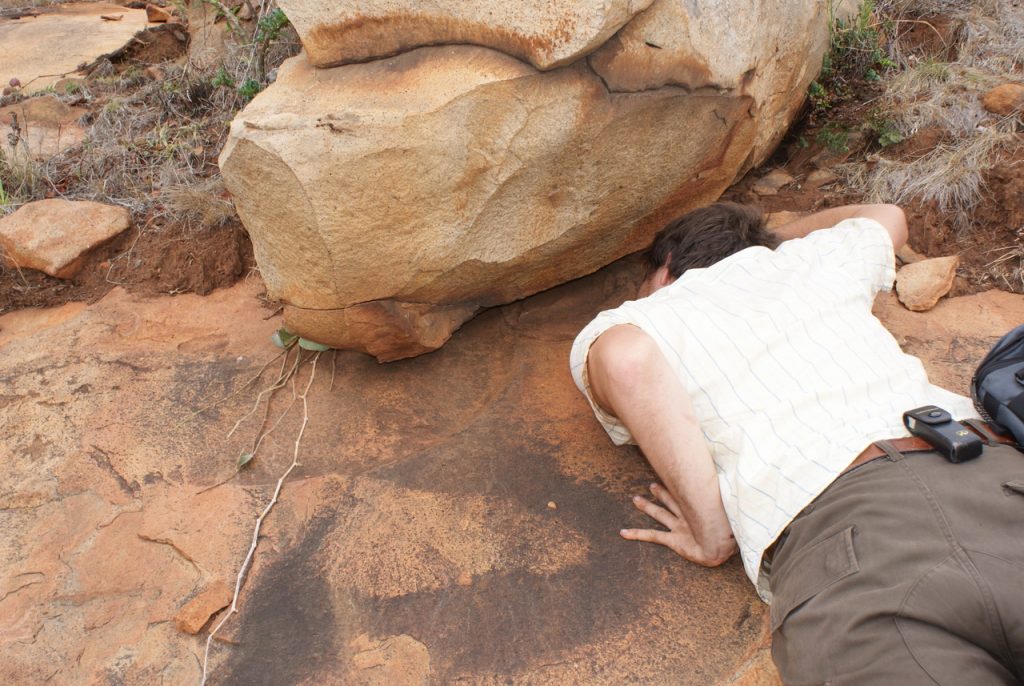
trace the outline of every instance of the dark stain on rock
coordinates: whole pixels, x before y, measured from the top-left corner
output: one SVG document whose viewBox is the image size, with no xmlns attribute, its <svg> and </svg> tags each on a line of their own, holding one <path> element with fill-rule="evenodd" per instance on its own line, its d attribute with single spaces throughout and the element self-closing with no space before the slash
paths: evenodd
<svg viewBox="0 0 1024 686">
<path fill-rule="evenodd" d="M 541 575 L 524 569 L 528 548 L 507 550 L 510 566 L 521 569 L 484 575 L 467 588 L 459 585 L 387 599 L 362 599 L 362 620 L 373 635 L 408 634 L 423 642 L 430 652 L 432 671 L 442 683 L 464 674 L 512 674 L 622 631 L 666 585 L 665 576 L 682 563 L 667 550 L 625 543 L 617 534 L 622 526 L 646 525 L 627 500 L 587 482 L 572 479 L 558 472 L 553 458 L 558 448 L 538 439 L 530 439 L 511 422 L 505 440 L 496 440 L 490 427 L 480 425 L 460 435 L 459 440 L 421 458 L 391 466 L 385 473 L 376 474 L 408 488 L 443 492 L 455 496 L 490 495 L 519 501 L 527 511 L 554 516 L 589 539 L 590 553 L 584 564 Z M 690 581 L 713 572 L 691 565 L 684 570 Z M 557 515 L 551 515 L 545 504 L 550 500 L 558 501 Z M 673 590 L 686 594 L 686 585 Z M 649 475 L 637 483 L 638 491 Z"/>
<path fill-rule="evenodd" d="M 236 384 L 244 383 L 251 377 L 246 373 L 241 373 L 233 357 L 207 357 L 181 362 L 175 360 L 172 380 L 168 389 L 168 395 L 184 412 L 206 408 L 203 416 L 213 421 L 219 420 L 221 406 L 217 402 L 230 395 Z M 273 380 L 274 371 L 268 370 L 263 378 Z"/>
<path fill-rule="evenodd" d="M 310 522 L 300 542 L 280 556 L 253 579 L 251 585 L 242 595 L 242 610 L 238 634 L 241 645 L 234 647 L 225 669 L 226 675 L 220 683 L 228 685 L 249 686 L 292 684 L 303 683 L 308 679 L 331 668 L 338 656 L 336 633 L 338 624 L 330 601 L 331 593 L 318 561 L 318 553 L 335 520 L 335 513 L 329 511 L 320 514 Z M 268 548 L 263 548 L 260 553 L 267 556 Z"/>
</svg>

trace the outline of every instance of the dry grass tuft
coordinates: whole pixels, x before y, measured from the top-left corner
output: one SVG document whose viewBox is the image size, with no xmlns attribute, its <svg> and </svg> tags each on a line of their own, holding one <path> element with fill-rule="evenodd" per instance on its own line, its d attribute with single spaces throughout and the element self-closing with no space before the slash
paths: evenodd
<svg viewBox="0 0 1024 686">
<path fill-rule="evenodd" d="M 217 227 L 225 224 L 235 217 L 234 205 L 229 199 L 221 178 L 216 176 L 206 179 L 171 187 L 164 191 L 161 196 L 164 211 L 175 218 L 184 225 L 187 230 L 203 229 Z"/>
<path fill-rule="evenodd" d="M 1004 126 L 983 129 L 962 137 L 953 143 L 939 145 L 923 156 L 909 161 L 878 158 L 870 165 L 855 163 L 839 166 L 839 171 L 845 175 L 851 186 L 861 189 L 869 202 L 885 202 L 904 203 L 912 199 L 935 203 L 936 207 L 951 218 L 951 225 L 959 232 L 967 232 L 972 228 L 974 208 L 984 199 L 984 175 L 993 165 L 999 151 L 1006 149 L 1016 141 L 1016 136 Z"/>
<path fill-rule="evenodd" d="M 920 158 L 912 160 L 891 160 L 879 154 L 864 162 L 850 163 L 839 168 L 853 187 L 863 192 L 870 201 L 899 203 L 914 200 L 934 202 L 938 209 L 951 216 L 953 227 L 962 234 L 971 230 L 974 210 L 984 198 L 984 177 L 1002 153 L 1019 141 L 1020 121 L 1015 118 L 1000 118 L 981 107 L 981 95 L 1024 66 L 1024 9 L 1004 0 L 965 1 L 961 0 L 898 0 L 879 4 L 877 12 L 889 15 L 888 22 L 927 21 L 913 17 L 945 16 L 957 25 L 945 50 L 956 57 L 948 63 L 934 57 L 922 57 L 903 50 L 898 41 L 888 47 L 892 58 L 903 69 L 887 80 L 880 103 L 901 135 L 906 139 L 926 129 L 938 133 L 942 143 Z"/>
<path fill-rule="evenodd" d="M 128 64 L 98 63 L 86 80 L 75 85 L 73 91 L 53 94 L 67 103 L 85 107 L 91 112 L 79 122 L 86 127 L 85 142 L 45 161 L 0 158 L 0 213 L 10 212 L 26 202 L 53 196 L 113 203 L 129 208 L 138 225 L 156 217 L 160 225 L 182 224 L 185 229 L 223 224 L 234 215 L 233 205 L 222 194 L 216 160 L 234 116 L 273 76 L 273 67 L 299 50 L 297 37 L 270 0 L 259 2 L 251 36 L 241 35 L 225 41 L 225 53 L 217 60 L 201 65 L 189 61 L 182 65 L 164 63 L 156 76 Z M 25 97 L 17 93 L 1 100 L 0 104 L 9 104 Z"/>
</svg>

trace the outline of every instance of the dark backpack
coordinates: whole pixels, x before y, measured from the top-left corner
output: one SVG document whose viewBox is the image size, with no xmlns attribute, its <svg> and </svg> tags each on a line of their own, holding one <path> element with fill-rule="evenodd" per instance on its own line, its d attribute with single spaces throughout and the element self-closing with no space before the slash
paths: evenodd
<svg viewBox="0 0 1024 686">
<path fill-rule="evenodd" d="M 998 430 L 1012 434 L 1019 446 L 1024 446 L 1024 324 L 1017 327 L 1000 339 L 979 365 L 971 384 L 971 392 L 974 405 L 981 415 Z"/>
</svg>

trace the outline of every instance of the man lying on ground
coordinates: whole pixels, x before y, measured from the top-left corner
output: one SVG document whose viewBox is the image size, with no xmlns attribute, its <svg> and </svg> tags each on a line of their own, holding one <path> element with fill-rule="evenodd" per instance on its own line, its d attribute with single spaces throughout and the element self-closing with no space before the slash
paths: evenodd
<svg viewBox="0 0 1024 686">
<path fill-rule="evenodd" d="M 648 271 L 637 300 L 600 314 L 576 337 L 571 356 L 572 374 L 614 443 L 637 443 L 663 483 L 650 486 L 657 503 L 637 495 L 635 505 L 667 529 L 623 529 L 623 538 L 663 544 L 692 562 L 716 567 L 740 551 L 746 573 L 770 608 L 774 659 L 786 684 L 1008 684 L 1024 677 L 1024 456 L 996 441 L 979 422 L 975 428 L 989 444 L 980 458 L 954 465 L 908 434 L 901 419 L 905 410 L 936 404 L 960 420 L 978 417 L 969 399 L 931 385 L 919 360 L 906 354 L 870 311 L 875 295 L 895 280 L 894 252 L 908 237 L 904 213 L 895 205 L 859 205 L 825 210 L 783 227 L 778 233 L 796 238 L 779 243 L 753 208 L 721 202 L 686 215 L 660 232 L 648 254 Z"/>
</svg>

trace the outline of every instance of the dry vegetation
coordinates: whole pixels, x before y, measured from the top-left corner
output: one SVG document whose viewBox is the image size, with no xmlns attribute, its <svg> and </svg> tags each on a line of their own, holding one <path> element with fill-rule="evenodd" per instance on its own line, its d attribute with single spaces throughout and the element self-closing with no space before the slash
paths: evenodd
<svg viewBox="0 0 1024 686">
<path fill-rule="evenodd" d="M 901 138 L 910 138 L 925 130 L 942 141 L 927 153 L 914 159 L 889 159 L 881 155 L 870 161 L 874 164 L 854 163 L 843 168 L 854 187 L 862 189 L 869 200 L 904 203 L 913 199 L 935 203 L 940 211 L 949 215 L 955 228 L 962 233 L 973 228 L 975 210 L 984 197 L 984 176 L 1010 147 L 1020 145 L 1021 120 L 1019 116 L 995 117 L 981 106 L 981 95 L 1024 69 L 1024 9 L 1007 2 L 991 0 L 985 2 L 896 0 L 879 5 L 875 20 L 887 41 L 894 72 L 884 83 L 879 101 Z M 899 37 L 914 23 L 933 33 L 941 45 L 938 57 L 910 49 Z M 929 21 L 941 16 L 945 31 Z"/>
<path fill-rule="evenodd" d="M 840 182 L 820 189 L 791 189 L 765 201 L 742 189 L 732 197 L 759 200 L 771 210 L 809 210 L 845 202 L 895 202 L 903 205 L 911 219 L 911 245 L 928 256 L 959 254 L 962 262 L 955 293 L 969 293 L 996 287 L 1024 294 L 1024 123 L 1020 110 L 1005 117 L 986 110 L 981 100 L 992 88 L 1009 83 L 1024 84 L 1024 5 L 1014 0 L 882 0 L 864 2 L 854 17 L 833 20 L 833 45 L 820 77 L 810 88 L 806 116 L 796 125 L 773 161 L 801 180 L 817 168 L 838 173 Z"/>
<path fill-rule="evenodd" d="M 50 94 L 69 105 L 84 108 L 88 112 L 79 122 L 86 131 L 84 142 L 42 162 L 29 153 L 26 140 L 14 131 L 1 132 L 20 146 L 19 153 L 5 155 L 0 147 L 0 217 L 27 202 L 50 197 L 98 201 L 127 207 L 133 216 L 134 235 L 120 242 L 116 255 L 99 256 L 110 263 L 105 279 L 106 285 L 140 283 L 161 270 L 159 261 L 170 245 L 190 246 L 182 261 L 209 273 L 215 267 L 204 263 L 200 243 L 213 232 L 230 230 L 242 234 L 231 200 L 222 186 L 216 161 L 235 113 L 273 79 L 276 66 L 285 58 L 297 53 L 300 45 L 282 12 L 269 0 L 255 3 L 240 0 L 230 7 L 204 0 L 192 0 L 191 6 L 177 2 L 179 16 L 208 20 L 205 27 L 176 28 L 181 36 L 201 30 L 223 36 L 217 56 L 196 61 L 183 43 L 175 54 L 168 54 L 168 40 L 154 41 L 150 50 L 126 50 L 106 56 L 91 64 L 86 77 L 49 90 Z M 71 287 L 38 273 L 15 276 L 0 263 L 0 309 L 50 302 L 54 293 L 65 293 Z M 181 283 L 165 282 L 157 289 L 164 292 L 203 291 L 222 283 L 211 283 L 204 274 Z M 30 96 L 17 91 L 0 99 L 0 106 L 16 103 Z M 85 289 L 84 298 L 96 297 L 105 291 L 101 286 Z M 222 8 L 231 14 L 231 20 L 224 21 Z"/>
</svg>

